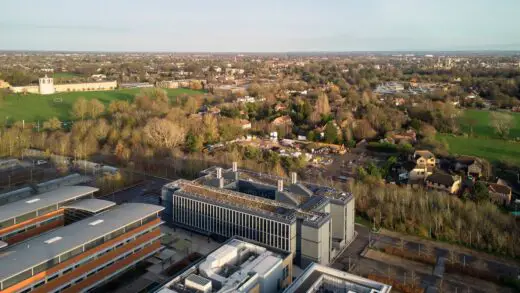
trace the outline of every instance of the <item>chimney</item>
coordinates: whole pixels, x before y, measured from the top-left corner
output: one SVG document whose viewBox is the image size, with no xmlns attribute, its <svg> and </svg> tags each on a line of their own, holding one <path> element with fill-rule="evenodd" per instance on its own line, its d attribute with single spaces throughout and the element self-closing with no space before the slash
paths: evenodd
<svg viewBox="0 0 520 293">
<path fill-rule="evenodd" d="M 297 182 L 297 173 L 295 172 L 291 172 L 291 184 L 296 184 Z"/>
<path fill-rule="evenodd" d="M 277 187 L 279 192 L 283 192 L 283 180 L 279 179 L 277 182 Z"/>
<path fill-rule="evenodd" d="M 216 176 L 219 180 L 222 176 L 222 168 L 218 167 L 216 169 Z"/>
<path fill-rule="evenodd" d="M 237 172 L 238 168 L 237 166 L 237 162 L 233 162 L 232 165 L 232 170 L 233 172 Z"/>
</svg>

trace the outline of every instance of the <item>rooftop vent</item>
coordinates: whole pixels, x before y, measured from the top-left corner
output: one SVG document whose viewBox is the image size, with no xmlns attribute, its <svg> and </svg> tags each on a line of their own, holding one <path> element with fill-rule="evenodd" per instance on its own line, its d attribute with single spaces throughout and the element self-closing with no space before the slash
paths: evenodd
<svg viewBox="0 0 520 293">
<path fill-rule="evenodd" d="M 105 221 L 101 219 L 97 219 L 99 220 L 96 220 L 92 222 L 89 223 L 90 226 L 95 226 L 104 222 Z"/>
<path fill-rule="evenodd" d="M 39 201 L 41 199 L 37 198 L 34 198 L 36 199 L 27 200 L 26 203 L 31 204 Z"/>
<path fill-rule="evenodd" d="M 54 237 L 43 242 L 47 243 L 45 244 L 50 244 L 60 240 L 63 238 L 59 236 L 55 236 L 57 237 Z"/>
</svg>

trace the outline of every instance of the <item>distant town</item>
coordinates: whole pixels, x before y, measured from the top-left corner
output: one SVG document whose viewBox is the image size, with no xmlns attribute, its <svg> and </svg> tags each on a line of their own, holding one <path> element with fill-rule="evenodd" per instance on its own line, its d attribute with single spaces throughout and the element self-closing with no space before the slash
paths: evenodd
<svg viewBox="0 0 520 293">
<path fill-rule="evenodd" d="M 0 292 L 288 292 L 519 292 L 520 286 L 520 53 L 500 52 L 203 53 L 4 52 L 0 52 Z"/>
</svg>

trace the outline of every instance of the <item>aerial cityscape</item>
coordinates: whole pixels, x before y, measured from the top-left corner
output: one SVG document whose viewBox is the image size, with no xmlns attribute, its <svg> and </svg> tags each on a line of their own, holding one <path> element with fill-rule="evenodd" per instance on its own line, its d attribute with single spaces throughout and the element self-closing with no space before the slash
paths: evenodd
<svg viewBox="0 0 520 293">
<path fill-rule="evenodd" d="M 363 293 L 520 292 L 520 42 L 520 1 L 414 1 L 408 0 L 247 2 L 234 0 L 185 2 L 154 0 L 144 3 L 129 1 L 41 1 L 26 0 L 3 3 L 0 26 L 0 293 L 22 292 L 213 293 L 235 292 L 252 293 Z"/>
</svg>

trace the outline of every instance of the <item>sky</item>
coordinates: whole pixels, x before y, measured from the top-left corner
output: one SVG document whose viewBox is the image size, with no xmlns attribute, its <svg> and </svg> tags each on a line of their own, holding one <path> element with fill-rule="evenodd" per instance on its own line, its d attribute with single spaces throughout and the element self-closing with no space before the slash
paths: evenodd
<svg viewBox="0 0 520 293">
<path fill-rule="evenodd" d="M 520 0 L 264 0 L 260 1 L 244 0 L 88 0 L 3 0 L 0 6 L 0 50 L 117 51 L 217 52 L 276 52 L 299 51 L 412 51 L 459 50 L 520 50 Z"/>
</svg>

